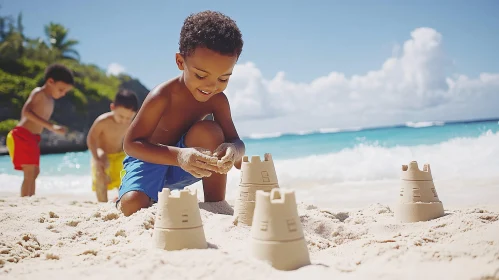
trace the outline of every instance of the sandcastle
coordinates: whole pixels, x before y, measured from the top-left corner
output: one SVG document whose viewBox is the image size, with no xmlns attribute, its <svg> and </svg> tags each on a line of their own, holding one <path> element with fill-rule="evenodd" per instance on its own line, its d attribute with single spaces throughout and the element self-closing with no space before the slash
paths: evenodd
<svg viewBox="0 0 499 280">
<path fill-rule="evenodd" d="M 265 153 L 263 162 L 259 156 L 252 156 L 250 161 L 247 155 L 243 156 L 241 168 L 241 174 L 239 188 L 239 197 L 235 200 L 234 215 L 234 224 L 242 223 L 251 226 L 255 207 L 256 193 L 259 190 L 269 192 L 275 188 L 279 188 L 277 177 L 271 154 Z"/>
<path fill-rule="evenodd" d="M 251 253 L 253 257 L 261 260 L 268 261 L 275 269 L 284 270 L 293 270 L 310 264 L 310 258 L 300 219 L 298 215 L 296 200 L 294 191 L 275 188 L 270 193 L 258 190 L 256 194 L 256 207 L 254 211 L 254 217 L 251 229 Z"/>
<path fill-rule="evenodd" d="M 197 191 L 190 192 L 188 189 L 180 190 L 177 195 L 173 193 L 166 187 L 158 195 L 158 208 L 155 221 L 153 236 L 153 246 L 160 249 L 169 250 L 194 249 L 204 249 L 208 247 L 205 236 L 197 200 Z"/>
<path fill-rule="evenodd" d="M 444 210 L 442 202 L 439 199 L 434 185 L 429 163 L 425 164 L 422 171 L 420 170 L 416 161 L 412 161 L 407 165 L 402 165 L 401 182 L 402 186 L 401 187 L 399 199 L 395 211 L 395 219 L 402 222 L 413 222 L 426 221 L 440 217 L 444 215 Z"/>
</svg>

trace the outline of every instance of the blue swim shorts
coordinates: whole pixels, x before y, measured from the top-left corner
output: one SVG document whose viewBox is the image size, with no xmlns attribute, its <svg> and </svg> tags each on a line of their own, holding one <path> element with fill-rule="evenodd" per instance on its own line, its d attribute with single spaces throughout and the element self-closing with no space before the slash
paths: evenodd
<svg viewBox="0 0 499 280">
<path fill-rule="evenodd" d="M 118 203 L 124 194 L 130 191 L 139 191 L 143 192 L 154 202 L 158 202 L 158 194 L 163 188 L 176 189 L 180 190 L 201 180 L 201 178 L 197 178 L 184 170 L 180 167 L 174 166 L 155 164 L 143 161 L 127 155 L 123 161 L 123 168 L 121 176 L 121 185 L 119 191 Z M 183 135 L 176 145 L 176 147 L 185 148 L 184 139 Z"/>
</svg>

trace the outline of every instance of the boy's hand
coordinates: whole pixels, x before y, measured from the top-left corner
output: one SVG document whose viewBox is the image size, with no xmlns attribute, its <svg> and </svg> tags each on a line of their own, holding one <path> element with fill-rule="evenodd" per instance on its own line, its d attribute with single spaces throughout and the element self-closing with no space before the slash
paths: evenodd
<svg viewBox="0 0 499 280">
<path fill-rule="evenodd" d="M 179 151 L 177 159 L 180 167 L 188 172 L 197 178 L 207 177 L 211 176 L 212 172 L 218 172 L 219 168 L 217 166 L 217 158 L 212 156 L 210 151 L 202 148 L 183 148 Z"/>
<path fill-rule="evenodd" d="M 96 162 L 99 167 L 103 169 L 101 170 L 106 170 L 108 168 L 109 164 L 107 157 L 105 153 L 98 153 L 98 157 L 96 158 Z"/>
<path fill-rule="evenodd" d="M 242 156 L 238 150 L 235 144 L 231 143 L 223 143 L 214 151 L 213 155 L 218 158 L 221 158 L 217 161 L 217 165 L 221 174 L 226 174 L 233 166 L 235 161 Z"/>
<path fill-rule="evenodd" d="M 65 135 L 67 131 L 68 130 L 64 127 L 57 125 L 53 124 L 55 125 L 52 125 L 52 131 L 57 134 L 61 135 Z"/>
</svg>

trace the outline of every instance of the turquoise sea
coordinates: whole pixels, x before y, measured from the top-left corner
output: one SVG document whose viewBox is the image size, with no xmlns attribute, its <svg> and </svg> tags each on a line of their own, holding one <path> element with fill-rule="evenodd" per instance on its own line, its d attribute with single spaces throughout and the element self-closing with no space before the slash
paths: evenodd
<svg viewBox="0 0 499 280">
<path fill-rule="evenodd" d="M 484 121 L 447 123 L 439 122 L 431 122 L 409 123 L 399 126 L 363 129 L 359 128 L 342 130 L 336 129 L 324 129 L 316 131 L 287 134 L 252 135 L 244 138 L 248 155 L 262 155 L 267 152 L 272 154 L 280 181 L 284 184 L 296 185 L 300 184 L 325 186 L 348 182 L 358 182 L 397 179 L 401 165 L 415 159 L 421 164 L 430 163 L 436 179 L 448 179 L 497 178 L 499 171 L 499 120 Z M 83 152 L 49 155 L 42 155 L 41 160 L 41 172 L 36 189 L 43 191 L 70 192 L 88 192 L 90 183 L 90 153 Z M 21 173 L 13 169 L 8 156 L 0 156 L 0 191 L 17 191 L 22 178 Z M 229 175 L 229 182 L 237 183 L 238 171 L 233 169 Z"/>
</svg>

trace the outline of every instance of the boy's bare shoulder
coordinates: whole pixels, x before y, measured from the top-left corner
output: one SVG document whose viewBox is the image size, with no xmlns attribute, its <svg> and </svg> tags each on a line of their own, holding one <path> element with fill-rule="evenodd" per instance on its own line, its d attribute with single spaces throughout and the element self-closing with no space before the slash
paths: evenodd
<svg viewBox="0 0 499 280">
<path fill-rule="evenodd" d="M 179 91 L 180 86 L 179 77 L 163 82 L 152 89 L 148 95 L 148 98 L 156 99 L 160 99 L 166 101 L 168 100 L 171 95 Z"/>
<path fill-rule="evenodd" d="M 113 122 L 113 112 L 106 112 L 97 117 L 94 122 L 94 125 L 105 125 L 111 123 L 109 122 Z"/>
<path fill-rule="evenodd" d="M 221 92 L 217 94 L 210 99 L 213 109 L 220 108 L 224 108 L 229 107 L 229 102 L 228 98 L 224 92 Z"/>
<path fill-rule="evenodd" d="M 29 93 L 32 95 L 37 94 L 42 92 L 42 88 L 40 87 L 36 87 Z"/>
<path fill-rule="evenodd" d="M 25 109 L 29 110 L 33 110 L 37 112 L 39 114 L 43 112 L 42 116 L 43 115 L 44 115 L 46 110 L 53 110 L 53 105 L 54 100 L 46 94 L 45 93 L 41 87 L 35 87 L 30 93 L 30 94 L 25 102 L 23 106 L 23 110 L 22 114 L 24 114 Z"/>
<path fill-rule="evenodd" d="M 35 100 L 39 100 L 45 97 L 47 97 L 46 96 L 43 91 L 41 87 L 35 87 L 30 93 L 30 95 L 31 99 Z"/>
</svg>

